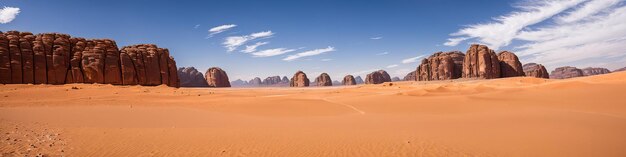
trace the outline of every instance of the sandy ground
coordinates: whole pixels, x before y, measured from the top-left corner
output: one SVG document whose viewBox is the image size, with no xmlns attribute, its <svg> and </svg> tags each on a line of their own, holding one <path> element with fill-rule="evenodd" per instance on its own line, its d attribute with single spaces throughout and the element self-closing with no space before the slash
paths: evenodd
<svg viewBox="0 0 626 157">
<path fill-rule="evenodd" d="M 626 72 L 598 76 L 560 80 L 548 80 L 523 77 L 489 80 L 442 81 L 426 82 L 398 82 L 373 85 L 321 88 L 248 88 L 244 89 L 184 88 L 97 85 L 74 84 L 66 85 L 0 85 L 0 151 L 3 156 L 45 155 L 54 156 L 550 156 L 583 156 L 622 157 L 626 154 Z"/>
</svg>

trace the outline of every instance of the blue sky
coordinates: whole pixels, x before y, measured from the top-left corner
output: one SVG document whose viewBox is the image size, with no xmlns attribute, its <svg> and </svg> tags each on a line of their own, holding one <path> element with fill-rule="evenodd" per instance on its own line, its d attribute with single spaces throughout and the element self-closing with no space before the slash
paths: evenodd
<svg viewBox="0 0 626 157">
<path fill-rule="evenodd" d="M 1 0 L 0 7 L 4 8 L 0 20 L 0 31 L 14 30 L 35 32 L 60 32 L 87 38 L 110 38 L 116 40 L 119 46 L 143 43 L 153 43 L 169 49 L 179 67 L 193 66 L 203 71 L 214 66 L 225 69 L 232 80 L 239 79 L 249 80 L 257 76 L 263 78 L 274 75 L 290 76 L 298 70 L 303 70 L 312 79 L 323 72 L 328 72 L 333 80 L 340 80 L 346 74 L 361 75 L 379 69 L 387 70 L 392 76 L 402 77 L 415 68 L 421 59 L 437 51 L 466 50 L 470 43 L 484 43 L 497 50 L 511 50 L 519 55 L 523 63 L 536 62 L 546 65 L 549 70 L 563 65 L 607 67 L 612 70 L 626 65 L 626 9 L 622 0 L 565 0 L 531 1 L 527 0 L 443 1 L 439 0 L 421 1 L 400 0 L 396 1 L 369 0 L 357 1 L 321 0 L 311 1 L 250 1 L 234 0 L 212 1 L 122 1 L 110 0 L 97 2 L 80 0 L 52 1 Z M 255 44 L 260 46 L 252 49 Z"/>
</svg>

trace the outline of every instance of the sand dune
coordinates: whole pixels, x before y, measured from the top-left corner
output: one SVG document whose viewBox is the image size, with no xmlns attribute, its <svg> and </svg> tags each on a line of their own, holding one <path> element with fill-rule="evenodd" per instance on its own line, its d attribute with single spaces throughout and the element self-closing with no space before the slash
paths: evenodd
<svg viewBox="0 0 626 157">
<path fill-rule="evenodd" d="M 610 74 L 561 80 L 550 80 L 522 77 L 487 80 L 463 80 L 420 82 L 398 82 L 370 85 L 325 88 L 321 87 L 305 88 L 248 88 L 242 89 L 220 88 L 181 88 L 71 84 L 65 85 L 0 85 L 0 152 L 5 156 L 16 156 L 44 154 L 55 156 L 59 155 L 80 156 L 552 156 L 626 156 L 626 89 L 626 71 Z"/>
</svg>

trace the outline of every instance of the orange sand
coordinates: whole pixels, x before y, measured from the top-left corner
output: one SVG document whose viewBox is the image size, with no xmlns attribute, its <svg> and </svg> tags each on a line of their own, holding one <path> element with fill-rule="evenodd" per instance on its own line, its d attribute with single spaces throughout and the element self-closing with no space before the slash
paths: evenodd
<svg viewBox="0 0 626 157">
<path fill-rule="evenodd" d="M 3 156 L 16 156 L 44 154 L 50 155 L 89 156 L 550 156 L 598 156 L 605 157 L 626 155 L 626 72 L 562 80 L 548 80 L 522 77 L 490 80 L 466 80 L 423 82 L 396 82 L 389 84 L 320 88 L 248 88 L 244 89 L 180 88 L 72 84 L 68 85 L 0 85 L 0 151 Z"/>
</svg>

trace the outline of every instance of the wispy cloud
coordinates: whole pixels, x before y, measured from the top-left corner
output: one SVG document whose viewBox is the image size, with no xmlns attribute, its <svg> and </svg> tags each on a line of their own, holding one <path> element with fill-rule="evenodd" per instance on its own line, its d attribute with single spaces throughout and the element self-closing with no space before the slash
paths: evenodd
<svg viewBox="0 0 626 157">
<path fill-rule="evenodd" d="M 603 11 L 608 8 L 617 4 L 623 0 L 593 0 L 588 2 L 574 11 L 569 12 L 567 15 L 558 17 L 556 20 L 560 23 L 569 23 L 576 22 L 582 20 L 599 12 Z"/>
<path fill-rule="evenodd" d="M 394 68 L 400 66 L 397 64 L 392 64 L 394 65 L 389 65 L 385 67 L 387 68 Z"/>
<path fill-rule="evenodd" d="M 264 45 L 269 44 L 269 42 L 258 42 L 252 45 L 246 45 L 246 48 L 240 52 L 248 53 L 251 53 L 256 51 L 257 49 L 257 47 Z"/>
<path fill-rule="evenodd" d="M 320 60 L 325 62 L 328 61 L 332 61 L 334 59 L 324 58 L 326 59 L 322 59 Z"/>
<path fill-rule="evenodd" d="M 20 12 L 20 8 L 12 7 L 5 7 L 1 9 L 0 10 L 0 23 L 5 24 L 10 22 L 13 21 Z"/>
<path fill-rule="evenodd" d="M 222 43 L 229 53 L 237 49 L 237 47 L 238 47 L 244 44 L 249 41 L 259 38 L 266 38 L 271 37 L 274 33 L 270 31 L 263 31 L 265 32 L 260 32 L 249 34 L 251 35 L 237 36 L 232 36 L 226 37 L 224 42 Z"/>
<path fill-rule="evenodd" d="M 209 37 L 212 37 L 213 35 L 221 33 L 237 26 L 238 25 L 232 24 L 225 24 L 227 25 L 222 25 L 214 27 L 208 30 L 209 34 Z"/>
<path fill-rule="evenodd" d="M 421 56 L 413 57 L 405 59 L 402 60 L 401 63 L 406 64 L 410 63 L 417 62 L 417 60 L 425 56 L 423 55 L 419 55 Z"/>
<path fill-rule="evenodd" d="M 282 60 L 286 61 L 292 61 L 299 58 L 303 57 L 319 55 L 324 53 L 329 52 L 335 51 L 335 48 L 330 46 L 326 47 L 328 48 L 318 49 L 312 50 L 299 53 L 298 53 L 294 55 L 290 55 Z"/>
<path fill-rule="evenodd" d="M 585 1 L 586 0 L 550 0 L 546 1 L 530 1 L 517 6 L 521 11 L 513 12 L 507 15 L 501 16 L 494 18 L 495 21 L 490 23 L 469 25 L 468 27 L 461 29 L 456 32 L 451 34 L 453 36 L 459 36 L 450 39 L 443 45 L 454 46 L 465 40 L 473 38 L 477 38 L 479 42 L 486 44 L 493 49 L 498 49 L 502 46 L 510 45 L 510 43 L 517 35 L 521 30 L 528 26 L 539 23 L 560 13 Z"/>
<path fill-rule="evenodd" d="M 194 26 L 194 29 L 196 29 L 200 27 L 200 24 L 198 24 Z"/>
<path fill-rule="evenodd" d="M 386 55 L 390 53 L 388 52 L 384 52 L 376 54 L 377 55 Z"/>
<path fill-rule="evenodd" d="M 279 55 L 294 51 L 296 50 L 292 49 L 280 48 L 276 48 L 274 49 L 268 49 L 255 52 L 251 53 L 254 57 L 267 57 Z"/>
<path fill-rule="evenodd" d="M 377 37 L 372 37 L 369 39 L 374 40 L 378 40 L 384 38 L 379 36 Z"/>
</svg>

